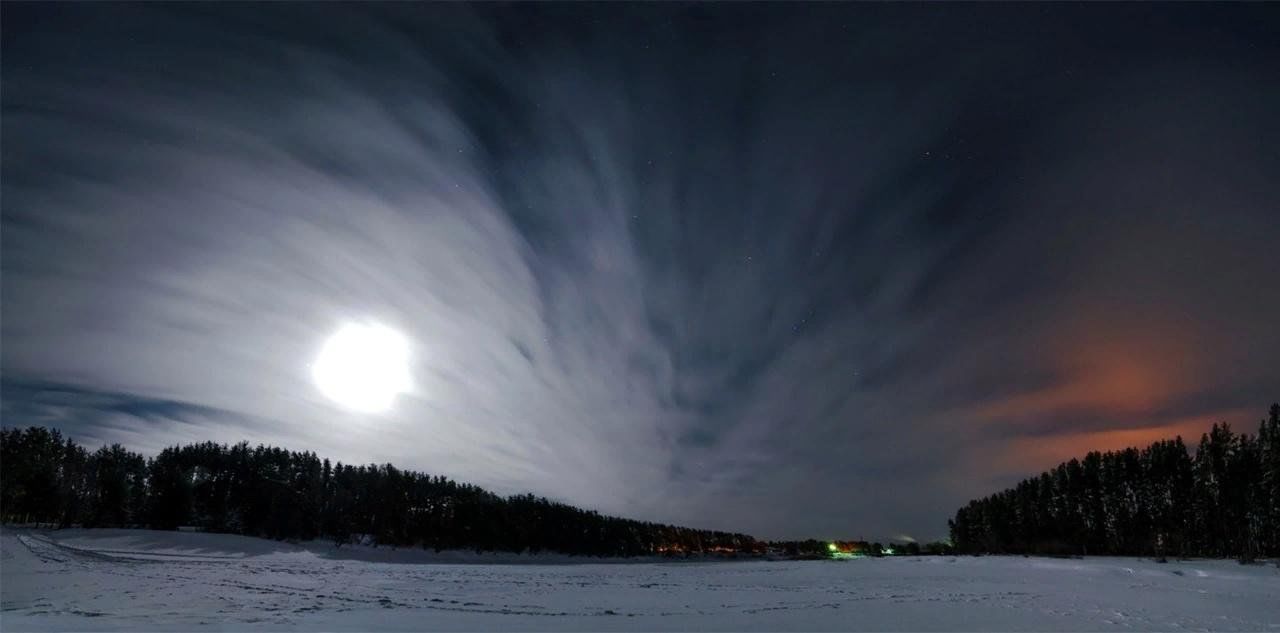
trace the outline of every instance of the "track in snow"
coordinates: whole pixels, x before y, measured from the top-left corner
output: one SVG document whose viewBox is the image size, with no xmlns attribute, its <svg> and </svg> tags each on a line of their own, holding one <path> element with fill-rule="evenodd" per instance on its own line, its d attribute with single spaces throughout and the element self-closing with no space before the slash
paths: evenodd
<svg viewBox="0 0 1280 633">
<path fill-rule="evenodd" d="M 432 564 L 423 552 L 297 546 L 236 536 L 124 530 L 71 530 L 47 532 L 4 532 L 0 537 L 0 630 L 268 629 L 449 630 L 1096 630 L 1280 630 L 1280 569 L 1215 560 L 1162 564 L 1136 559 L 1063 560 L 1008 557 L 899 558 L 842 562 L 645 563 L 635 564 Z"/>
</svg>

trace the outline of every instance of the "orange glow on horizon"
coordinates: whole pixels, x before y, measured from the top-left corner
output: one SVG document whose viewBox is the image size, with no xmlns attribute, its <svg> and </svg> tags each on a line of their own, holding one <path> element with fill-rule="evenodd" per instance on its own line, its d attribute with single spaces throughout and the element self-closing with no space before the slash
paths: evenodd
<svg viewBox="0 0 1280 633">
<path fill-rule="evenodd" d="M 1181 436 L 1189 449 L 1193 450 L 1202 434 L 1208 432 L 1212 424 L 1223 421 L 1236 422 L 1257 417 L 1257 410 L 1247 408 L 1226 410 L 1174 420 L 1156 426 L 1088 431 L 1043 437 L 1026 437 L 1016 438 L 988 463 L 987 472 L 1006 473 L 1023 472 L 1029 476 L 1041 473 L 1073 458 L 1081 459 L 1091 451 L 1107 452 L 1133 447 L 1141 449 L 1157 441 L 1168 440 Z"/>
<path fill-rule="evenodd" d="M 1252 409 L 1227 409 L 1171 419 L 1169 414 L 1204 387 L 1204 372 L 1211 371 L 1203 355 L 1204 342 L 1193 330 L 1175 322 L 1147 322 L 1118 311 L 1076 314 L 1068 324 L 1060 325 L 1052 343 L 1031 352 L 1040 359 L 1030 365 L 1048 367 L 1058 379 L 1045 387 L 984 401 L 962 413 L 979 425 L 1009 430 L 1009 439 L 975 456 L 974 470 L 1000 476 L 1016 473 L 1036 474 L 1093 451 L 1112 451 L 1132 447 L 1143 448 L 1154 442 L 1180 436 L 1192 448 L 1214 422 L 1251 420 L 1258 412 Z M 1090 422 L 1088 428 L 1071 428 L 1072 418 Z M 1065 420 L 1059 428 L 1043 428 L 1046 420 Z M 1037 424 L 1035 434 L 1019 430 Z"/>
<path fill-rule="evenodd" d="M 983 403 L 970 412 L 977 418 L 994 422 L 1042 419 L 1047 416 L 1082 412 L 1094 417 L 1115 417 L 1118 423 L 1130 425 L 1146 422 L 1146 418 L 1194 392 L 1198 383 L 1197 368 L 1202 365 L 1195 333 L 1173 322 L 1162 323 L 1126 321 L 1122 315 L 1095 312 L 1078 314 L 1068 323 L 1057 327 L 1050 343 L 1033 351 L 1029 366 L 1048 367 L 1058 378 L 1055 383 L 1036 390 L 1011 395 Z"/>
</svg>

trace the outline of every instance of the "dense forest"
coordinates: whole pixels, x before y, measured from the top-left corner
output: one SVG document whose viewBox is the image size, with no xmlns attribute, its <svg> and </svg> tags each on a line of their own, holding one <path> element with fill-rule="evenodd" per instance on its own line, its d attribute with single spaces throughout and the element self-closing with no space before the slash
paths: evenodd
<svg viewBox="0 0 1280 633">
<path fill-rule="evenodd" d="M 608 556 L 719 554 L 761 554 L 767 545 L 747 535 L 693 529 L 611 517 L 531 495 L 503 497 L 472 485 L 384 465 L 347 465 L 275 447 L 205 443 L 168 448 L 149 459 L 115 444 L 90 452 L 53 429 L 0 429 L 0 519 L 6 522 L 98 527 L 200 528 L 204 530 L 292 540 L 329 539 L 340 545 L 360 540 L 382 545 L 520 552 L 552 551 L 577 555 Z M 1257 558 L 1280 556 L 1280 405 L 1273 405 L 1256 435 L 1236 434 L 1226 423 L 1213 425 L 1192 453 L 1180 437 L 1137 449 L 1091 453 L 961 508 L 949 523 L 952 543 L 899 546 L 898 553 L 1094 554 Z M 878 543 L 807 541 L 769 543 L 770 549 L 790 556 L 822 557 L 830 553 L 893 553 Z"/>
<path fill-rule="evenodd" d="M 1235 557 L 1245 561 L 1264 556 L 1280 556 L 1280 405 L 1273 404 L 1256 435 L 1234 433 L 1226 423 L 1212 425 L 1191 455 L 1181 437 L 1155 443 L 1141 450 L 1134 448 L 1104 453 L 1093 452 L 983 499 L 972 501 L 958 511 L 950 524 L 951 538 L 958 551 L 976 553 L 1088 554 Z"/>
<path fill-rule="evenodd" d="M 274 447 L 204 443 L 168 448 L 149 460 L 116 444 L 90 452 L 54 430 L 35 427 L 0 430 L 0 517 L 6 522 L 54 524 L 58 526 L 177 528 L 183 526 L 276 539 L 331 539 L 340 545 L 359 537 L 383 545 L 483 551 L 537 552 L 545 550 L 577 555 L 610 556 L 760 553 L 764 545 L 747 535 L 684 528 L 611 517 L 529 495 L 501 497 L 478 487 L 387 465 L 336 465 L 309 452 L 293 452 Z"/>
</svg>

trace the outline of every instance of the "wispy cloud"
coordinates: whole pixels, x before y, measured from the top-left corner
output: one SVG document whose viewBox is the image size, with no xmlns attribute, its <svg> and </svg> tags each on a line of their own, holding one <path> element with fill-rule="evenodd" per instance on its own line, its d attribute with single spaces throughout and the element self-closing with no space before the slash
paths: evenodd
<svg viewBox="0 0 1280 633">
<path fill-rule="evenodd" d="M 279 443 L 357 462 L 388 461 L 513 492 L 529 490 L 618 514 L 780 535 L 940 536 L 952 507 L 1027 463 L 1003 461 L 1027 441 L 1141 426 L 1160 431 L 1177 416 L 1264 406 L 1274 395 L 1280 300 L 1264 289 L 1277 278 L 1276 215 L 1274 89 L 1256 81 L 1265 61 L 1239 66 L 1229 52 L 1152 68 L 1141 58 L 1106 64 L 1112 34 L 1097 32 L 1101 48 L 1036 35 L 1067 27 L 1028 11 L 971 56 L 953 54 L 980 35 L 926 8 L 825 7 L 817 18 L 778 8 L 608 8 L 329 7 L 315 12 L 288 7 L 6 7 L 4 68 L 3 289 L 4 423 L 62 425 L 82 439 L 153 448 L 194 438 Z M 329 405 L 310 383 L 307 365 L 342 321 L 374 318 L 411 338 L 415 388 L 387 415 L 358 416 Z M 1175 26 L 1151 36 L 1156 51 L 1180 41 Z M 1054 83 L 1045 74 L 1075 69 L 1089 78 Z M 1192 88 L 1157 78 L 1210 77 Z"/>
</svg>

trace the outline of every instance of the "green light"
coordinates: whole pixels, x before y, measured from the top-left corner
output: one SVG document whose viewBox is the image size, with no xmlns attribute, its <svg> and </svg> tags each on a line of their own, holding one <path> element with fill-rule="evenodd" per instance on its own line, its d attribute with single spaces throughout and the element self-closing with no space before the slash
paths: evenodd
<svg viewBox="0 0 1280 633">
<path fill-rule="evenodd" d="M 834 552 L 838 551 L 838 546 L 834 543 L 829 543 L 828 548 L 830 552 Z"/>
</svg>

